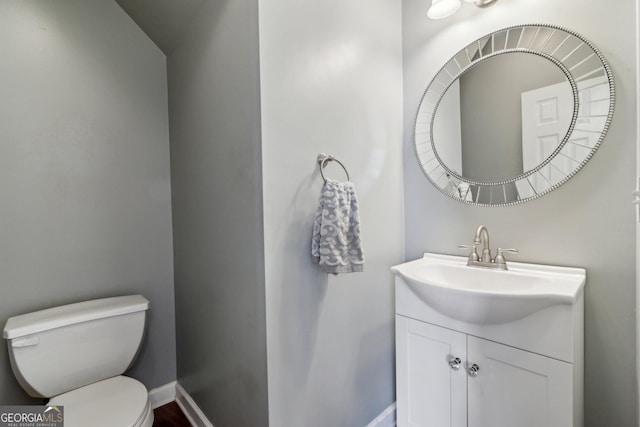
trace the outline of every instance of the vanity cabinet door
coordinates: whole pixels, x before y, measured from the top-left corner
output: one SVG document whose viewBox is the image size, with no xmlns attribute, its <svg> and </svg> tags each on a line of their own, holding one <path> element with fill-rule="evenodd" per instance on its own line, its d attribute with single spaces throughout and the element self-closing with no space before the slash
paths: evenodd
<svg viewBox="0 0 640 427">
<path fill-rule="evenodd" d="M 467 427 L 467 418 L 466 373 L 464 367 L 466 356 L 466 335 L 457 332 L 397 315 L 396 317 L 397 417 L 399 427 Z M 457 357 L 461 362 L 458 369 L 449 362 Z"/>
<path fill-rule="evenodd" d="M 468 376 L 468 427 L 565 427 L 573 425 L 573 390 L 572 379 L 573 365 L 526 351 L 470 336 L 468 336 L 468 366 L 478 365 L 477 376 Z"/>
</svg>

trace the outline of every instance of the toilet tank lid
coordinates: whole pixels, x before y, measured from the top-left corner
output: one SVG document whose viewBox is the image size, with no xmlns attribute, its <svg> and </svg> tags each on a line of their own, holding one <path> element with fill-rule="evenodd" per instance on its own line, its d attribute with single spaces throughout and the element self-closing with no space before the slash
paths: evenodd
<svg viewBox="0 0 640 427">
<path fill-rule="evenodd" d="M 73 324 L 146 310 L 149 308 L 149 302 L 143 295 L 128 295 L 87 301 L 46 309 L 9 318 L 4 328 L 3 335 L 4 339 L 11 339 Z"/>
</svg>

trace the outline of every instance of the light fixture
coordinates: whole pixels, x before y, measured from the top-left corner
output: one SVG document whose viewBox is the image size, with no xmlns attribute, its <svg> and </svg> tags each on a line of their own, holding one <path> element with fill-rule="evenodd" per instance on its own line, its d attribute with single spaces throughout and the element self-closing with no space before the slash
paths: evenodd
<svg viewBox="0 0 640 427">
<path fill-rule="evenodd" d="M 441 19 L 453 15 L 461 6 L 461 0 L 432 0 L 432 4 L 427 13 L 427 16 L 432 19 Z M 498 0 L 464 0 L 465 3 L 474 3 L 478 7 L 484 8 L 493 4 Z"/>
<path fill-rule="evenodd" d="M 461 0 L 432 0 L 432 6 L 428 9 L 427 16 L 432 19 L 441 19 L 449 16 L 453 14 L 460 8 L 461 4 Z"/>
</svg>

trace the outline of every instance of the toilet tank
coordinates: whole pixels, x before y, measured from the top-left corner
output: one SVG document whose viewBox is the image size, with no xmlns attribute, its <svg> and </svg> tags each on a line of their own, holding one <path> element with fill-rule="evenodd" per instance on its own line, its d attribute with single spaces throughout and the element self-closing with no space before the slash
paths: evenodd
<svg viewBox="0 0 640 427">
<path fill-rule="evenodd" d="M 48 309 L 9 318 L 2 333 L 7 342 L 12 369 L 21 386 L 33 397 L 51 397 L 105 379 L 124 373 L 135 359 L 144 333 L 146 312 L 150 303 L 141 295 L 131 295 L 87 301 Z"/>
</svg>

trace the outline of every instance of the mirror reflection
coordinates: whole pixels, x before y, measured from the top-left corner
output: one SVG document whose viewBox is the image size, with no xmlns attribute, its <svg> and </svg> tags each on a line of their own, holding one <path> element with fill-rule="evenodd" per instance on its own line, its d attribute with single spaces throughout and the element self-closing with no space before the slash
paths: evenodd
<svg viewBox="0 0 640 427">
<path fill-rule="evenodd" d="M 527 201 L 551 191 L 568 180 L 590 159 L 606 134 L 613 112 L 613 82 L 610 70 L 603 57 L 592 44 L 575 33 L 558 27 L 541 25 L 509 27 L 472 42 L 452 57 L 438 72 L 425 92 L 418 111 L 415 127 L 415 150 L 423 172 L 436 187 L 449 196 L 464 202 L 482 205 L 507 205 Z"/>
<path fill-rule="evenodd" d="M 441 100 L 434 117 L 433 134 L 435 149 L 443 164 L 453 172 L 479 182 L 494 182 L 512 179 L 533 168 L 543 160 L 540 155 L 548 157 L 557 148 L 569 129 L 573 111 L 573 93 L 567 78 L 557 66 L 543 57 L 526 53 L 494 56 L 470 69 L 449 87 Z M 543 145 L 539 149 L 528 147 L 538 141 Z"/>
</svg>

